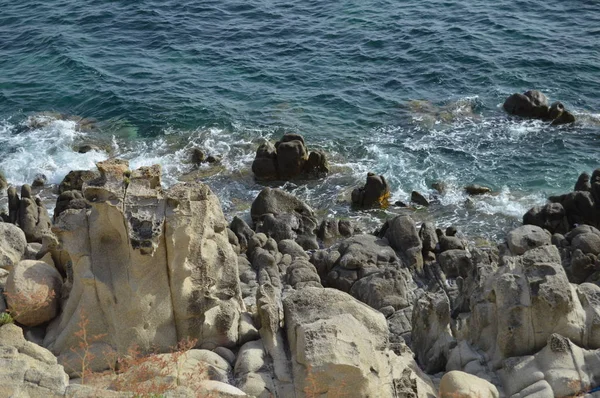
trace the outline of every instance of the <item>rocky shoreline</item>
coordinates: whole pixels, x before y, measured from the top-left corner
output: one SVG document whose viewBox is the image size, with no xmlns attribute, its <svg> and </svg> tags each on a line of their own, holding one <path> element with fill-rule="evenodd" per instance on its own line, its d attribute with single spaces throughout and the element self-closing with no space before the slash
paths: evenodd
<svg viewBox="0 0 600 398">
<path fill-rule="evenodd" d="M 0 224 L 0 284 L 2 289 L 0 337 L 2 396 L 35 397 L 343 397 L 563 397 L 590 396 L 600 387 L 600 327 L 600 170 L 580 176 L 572 193 L 550 198 L 547 205 L 531 209 L 523 218 L 523 225 L 509 232 L 499 245 L 475 246 L 450 225 L 445 230 L 431 221 L 418 224 L 405 213 L 389 219 L 372 233 L 365 233 L 345 219 L 320 219 L 314 209 L 293 195 L 278 188 L 265 187 L 253 202 L 246 221 L 238 216 L 227 222 L 217 196 L 200 180 L 187 181 L 163 190 L 159 165 L 131 170 L 126 160 L 111 159 L 97 164 L 98 171 L 73 171 L 61 184 L 53 218 L 28 186 L 7 188 L 8 210 Z M 276 144 L 260 146 L 253 169 L 261 179 L 318 178 L 329 171 L 325 153 L 309 151 L 299 135 L 287 135 Z M 355 188 L 351 200 L 356 208 L 391 206 L 385 177 L 368 174 L 365 186 Z M 427 207 L 428 198 L 413 194 L 415 204 Z M 484 187 L 471 187 L 472 194 L 487 193 Z M 524 101 L 542 100 L 526 93 Z"/>
</svg>

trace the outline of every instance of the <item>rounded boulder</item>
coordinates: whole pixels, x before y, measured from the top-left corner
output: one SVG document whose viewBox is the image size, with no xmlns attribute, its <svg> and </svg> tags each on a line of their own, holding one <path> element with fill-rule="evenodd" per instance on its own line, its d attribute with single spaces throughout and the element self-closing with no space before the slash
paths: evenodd
<svg viewBox="0 0 600 398">
<path fill-rule="evenodd" d="M 547 231 L 535 225 L 524 225 L 509 232 L 506 238 L 510 251 L 515 255 L 521 255 L 531 249 L 542 246 L 551 245 L 551 234 Z"/>
<path fill-rule="evenodd" d="M 15 320 L 26 326 L 36 326 L 52 320 L 57 314 L 58 304 L 62 286 L 62 277 L 55 268 L 42 261 L 24 260 L 15 265 L 8 277 L 5 289 L 6 298 L 9 310 Z"/>
</svg>

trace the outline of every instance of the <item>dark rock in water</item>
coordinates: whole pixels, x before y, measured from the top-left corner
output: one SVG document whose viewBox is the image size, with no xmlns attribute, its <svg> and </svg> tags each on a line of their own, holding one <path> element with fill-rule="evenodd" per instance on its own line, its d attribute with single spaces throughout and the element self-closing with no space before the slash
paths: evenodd
<svg viewBox="0 0 600 398">
<path fill-rule="evenodd" d="M 559 118 L 565 110 L 564 106 L 560 101 L 559 103 L 558 101 L 553 103 L 550 107 L 549 114 L 549 118 L 553 120 Z"/>
<path fill-rule="evenodd" d="M 47 177 L 43 174 L 37 174 L 32 183 L 32 187 L 41 187 L 45 185 L 47 181 Z"/>
<path fill-rule="evenodd" d="M 465 189 L 466 193 L 472 196 L 479 195 L 487 194 L 493 192 L 490 188 L 476 184 L 472 184 L 465 187 Z"/>
<path fill-rule="evenodd" d="M 191 162 L 195 165 L 199 165 L 205 162 L 206 160 L 206 154 L 199 148 L 192 148 L 191 153 Z"/>
<path fill-rule="evenodd" d="M 449 236 L 454 236 L 456 235 L 458 231 L 457 231 L 456 227 L 452 226 L 450 226 L 446 228 L 445 235 L 451 237 Z"/>
<path fill-rule="evenodd" d="M 268 142 L 261 145 L 258 149 L 252 166 L 252 170 L 256 178 L 260 180 L 289 180 L 299 178 L 304 178 L 318 176 L 329 172 L 329 166 L 325 154 L 321 151 L 309 152 L 305 144 L 304 138 L 298 134 L 286 134 L 274 145 Z"/>
<path fill-rule="evenodd" d="M 298 198 L 284 191 L 278 189 L 264 188 L 252 204 L 251 211 L 252 220 L 256 223 L 256 231 L 265 233 L 268 237 L 272 237 L 277 242 L 284 239 L 293 239 L 305 249 L 317 249 L 318 245 L 314 232 L 317 226 L 317 221 L 312 209 Z"/>
<path fill-rule="evenodd" d="M 215 155 L 210 155 L 206 158 L 206 162 L 210 164 L 215 164 L 220 163 L 222 159 L 221 156 Z"/>
<path fill-rule="evenodd" d="M 287 135 L 282 138 L 282 141 L 277 142 L 275 146 L 277 151 L 277 167 L 280 178 L 285 180 L 293 178 L 302 174 L 304 166 L 308 159 L 308 153 L 303 141 L 296 139 L 290 135 Z"/>
<path fill-rule="evenodd" d="M 82 191 L 83 183 L 90 181 L 99 177 L 99 174 L 96 172 L 88 170 L 75 170 L 68 173 L 62 181 L 59 186 L 59 194 L 64 192 L 73 190 L 77 190 Z"/>
<path fill-rule="evenodd" d="M 447 188 L 446 183 L 442 182 L 436 182 L 431 185 L 432 189 L 436 190 L 440 195 L 444 195 L 446 192 Z"/>
<path fill-rule="evenodd" d="M 558 118 L 554 119 L 551 125 L 554 126 L 572 123 L 574 123 L 576 119 L 575 119 L 574 115 L 570 112 L 565 110 Z"/>
<path fill-rule="evenodd" d="M 93 151 L 100 151 L 100 149 L 98 146 L 90 144 L 83 144 L 85 145 L 81 145 L 77 148 L 77 152 L 82 154 L 87 153 Z"/>
<path fill-rule="evenodd" d="M 278 178 L 277 163 L 277 153 L 275 147 L 269 141 L 259 147 L 252 165 L 252 171 L 256 178 L 266 180 L 274 180 Z"/>
<path fill-rule="evenodd" d="M 591 191 L 592 187 L 590 182 L 590 178 L 589 174 L 584 172 L 579 177 L 575 185 L 574 191 Z"/>
<path fill-rule="evenodd" d="M 389 204 L 389 199 L 390 193 L 388 185 L 384 177 L 375 175 L 374 173 L 368 173 L 365 186 L 354 189 L 352 193 L 352 205 L 362 208 L 386 208 Z"/>
<path fill-rule="evenodd" d="M 54 211 L 53 219 L 56 220 L 61 213 L 68 209 L 79 209 L 90 208 L 90 204 L 83 196 L 81 191 L 74 190 L 72 191 L 66 191 L 60 194 L 57 199 L 56 205 Z"/>
<path fill-rule="evenodd" d="M 305 166 L 305 171 L 310 175 L 318 175 L 327 174 L 329 171 L 329 165 L 324 152 L 322 151 L 314 151 L 310 153 L 307 162 Z"/>
<path fill-rule="evenodd" d="M 425 207 L 429 206 L 429 202 L 423 195 L 416 191 L 412 191 L 411 196 L 411 202 Z"/>
<path fill-rule="evenodd" d="M 545 119 L 549 117 L 549 111 L 548 100 L 544 94 L 536 90 L 531 90 L 521 94 L 516 93 L 508 97 L 504 102 L 503 107 L 508 114 L 524 117 L 528 117 Z"/>
<path fill-rule="evenodd" d="M 397 201 L 393 204 L 397 207 L 400 207 L 405 208 L 409 206 L 405 203 L 401 201 Z"/>
</svg>

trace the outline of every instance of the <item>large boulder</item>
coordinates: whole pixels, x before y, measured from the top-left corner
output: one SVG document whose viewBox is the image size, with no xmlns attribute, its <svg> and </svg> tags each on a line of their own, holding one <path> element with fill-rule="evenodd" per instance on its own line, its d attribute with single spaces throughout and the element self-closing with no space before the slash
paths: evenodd
<svg viewBox="0 0 600 398">
<path fill-rule="evenodd" d="M 0 268 L 7 270 L 11 270 L 21 259 L 25 253 L 27 245 L 27 241 L 25 235 L 21 229 L 14 225 L 7 223 L 0 222 Z"/>
<path fill-rule="evenodd" d="M 400 215 L 387 222 L 384 226 L 382 232 L 385 231 L 384 235 L 392 247 L 405 261 L 408 267 L 421 273 L 423 268 L 422 244 L 414 222 L 412 218 L 404 215 Z"/>
<path fill-rule="evenodd" d="M 24 260 L 14 266 L 7 279 L 4 293 L 6 297 L 8 307 L 14 319 L 25 326 L 37 326 L 54 319 L 58 312 L 59 302 L 62 286 L 62 277 L 54 267 L 42 261 Z"/>
<path fill-rule="evenodd" d="M 541 246 L 550 245 L 551 243 L 551 236 L 549 232 L 537 226 L 531 225 L 524 225 L 509 232 L 506 238 L 508 246 L 511 252 L 516 255 L 521 255 L 533 248 Z"/>
<path fill-rule="evenodd" d="M 256 178 L 260 180 L 288 180 L 298 178 L 303 178 L 323 175 L 329 173 L 329 166 L 325 154 L 321 151 L 309 152 L 301 135 L 297 134 L 286 134 L 274 145 L 269 142 L 267 142 L 259 146 L 252 166 L 252 170 Z"/>
<path fill-rule="evenodd" d="M 541 246 L 529 250 L 520 256 L 503 257 L 503 265 L 484 278 L 477 275 L 473 276 L 479 285 L 473 292 L 470 299 L 470 315 L 457 332 L 465 339 L 488 356 L 492 368 L 500 367 L 503 359 L 515 356 L 530 355 L 543 348 L 549 336 L 555 333 L 560 333 L 580 343 L 590 338 L 592 324 L 596 323 L 595 319 L 587 317 L 574 287 L 569 282 L 562 266 L 560 254 L 555 246 Z M 590 325 L 586 327 L 587 321 Z"/>
<path fill-rule="evenodd" d="M 535 90 L 531 90 L 521 94 L 514 93 L 506 99 L 503 105 L 504 110 L 512 115 L 526 117 L 546 119 L 549 115 L 549 110 L 548 101 L 545 95 L 539 91 Z"/>
<path fill-rule="evenodd" d="M 353 205 L 359 208 L 376 208 L 380 207 L 385 208 L 389 205 L 390 190 L 384 176 L 378 176 L 373 173 L 368 173 L 365 186 L 355 188 L 352 192 L 351 199 Z"/>
<path fill-rule="evenodd" d="M 184 339 L 195 339 L 199 348 L 233 347 L 238 343 L 240 316 L 244 305 L 241 298 L 236 255 L 228 240 L 227 225 L 217 197 L 201 182 L 177 184 L 167 191 L 160 188 L 160 168 L 156 166 L 130 171 L 126 161 L 110 160 L 97 164 L 102 178 L 83 185 L 83 195 L 91 204 L 91 209 L 68 209 L 58 217 L 54 230 L 58 239 L 57 258 L 63 259 L 67 275 L 62 312 L 48 327 L 44 345 L 53 351 L 71 372 L 80 367 L 79 353 L 70 350 L 79 346 L 81 329 L 84 324 L 89 336 L 99 336 L 89 347 L 93 352 L 114 351 L 123 354 L 135 345 L 142 351 L 153 349 L 165 352 Z"/>
<path fill-rule="evenodd" d="M 451 371 L 444 374 L 440 382 L 440 398 L 476 397 L 479 398 L 499 398 L 498 388 L 489 382 L 476 376 L 460 371 Z"/>
<path fill-rule="evenodd" d="M 416 397 L 426 396 L 429 391 L 425 382 L 413 372 L 409 361 L 402 364 L 394 360 L 395 356 L 388 348 L 388 329 L 385 319 L 382 315 L 344 293 L 333 289 L 306 288 L 287 297 L 283 302 L 286 322 L 285 326 L 291 353 L 294 383 L 297 394 L 303 396 L 337 395 L 390 397 L 395 396 L 395 387 L 403 385 L 402 380 L 412 384 L 411 391 Z M 413 376 L 400 379 L 403 371 Z M 410 379 L 415 379 L 414 384 L 410 383 Z"/>
</svg>

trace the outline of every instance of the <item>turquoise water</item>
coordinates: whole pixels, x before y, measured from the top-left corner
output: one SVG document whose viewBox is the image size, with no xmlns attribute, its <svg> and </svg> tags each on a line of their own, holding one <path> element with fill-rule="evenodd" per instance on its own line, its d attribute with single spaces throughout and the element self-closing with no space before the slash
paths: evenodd
<svg viewBox="0 0 600 398">
<path fill-rule="evenodd" d="M 284 130 L 302 133 L 311 146 L 329 151 L 335 171 L 327 180 L 286 186 L 322 210 L 322 215 L 358 218 L 364 222 L 385 216 L 383 212 L 351 213 L 344 197 L 371 170 L 385 175 L 392 186 L 394 200 L 406 200 L 412 189 L 426 192 L 432 181 L 445 180 L 451 191 L 429 210 L 414 213 L 416 219 L 434 218 L 443 224 L 454 223 L 473 233 L 493 237 L 518 222 L 523 212 L 550 194 L 571 189 L 578 174 L 600 166 L 600 9 L 595 1 L 406 1 L 402 2 L 367 0 L 332 2 L 315 1 L 291 2 L 275 0 L 217 1 L 4 1 L 0 5 L 0 167 L 14 184 L 29 182 L 41 171 L 55 184 L 71 169 L 93 167 L 94 162 L 116 154 L 131 159 L 134 166 L 158 162 L 165 168 L 165 186 L 173 183 L 191 169 L 185 162 L 186 150 L 196 144 L 225 158 L 218 174 L 205 178 L 221 198 L 228 216 L 245 211 L 246 204 L 260 189 L 248 171 L 255 149 L 263 138 L 277 138 Z M 499 106 L 507 95 L 533 88 L 543 91 L 551 100 L 560 100 L 579 117 L 576 126 L 552 128 L 541 122 L 510 119 Z M 460 187 L 473 182 L 489 185 L 499 194 L 466 203 Z M 97 142 L 103 151 L 84 154 L 73 153 L 72 146 L 82 142 Z M 74 117 L 95 120 L 84 129 L 78 128 Z"/>
</svg>

